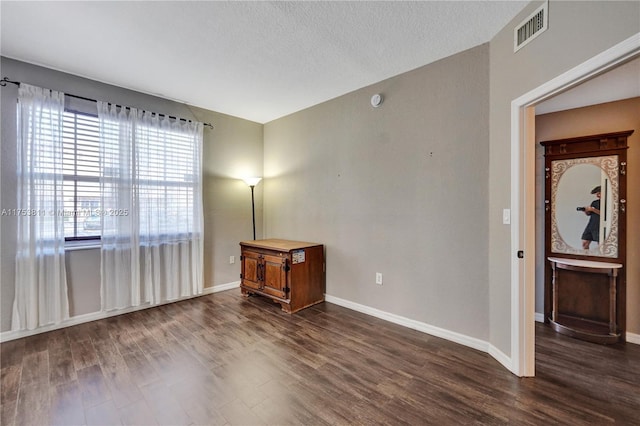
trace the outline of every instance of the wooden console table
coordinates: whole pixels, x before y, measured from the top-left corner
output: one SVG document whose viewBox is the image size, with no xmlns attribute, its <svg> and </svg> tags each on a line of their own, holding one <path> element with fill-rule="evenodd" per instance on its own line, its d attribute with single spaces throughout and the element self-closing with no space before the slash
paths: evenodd
<svg viewBox="0 0 640 426">
<path fill-rule="evenodd" d="M 277 239 L 266 239 L 241 242 L 241 290 L 243 295 L 247 296 L 255 294 L 267 297 L 280 304 L 284 312 L 293 313 L 307 307 L 324 301 L 325 286 L 324 273 L 324 248 L 321 244 L 301 242 Z"/>
<path fill-rule="evenodd" d="M 552 314 L 550 321 L 552 328 L 557 332 L 592 342 L 607 344 L 619 342 L 620 338 L 617 321 L 617 280 L 618 272 L 624 265 L 617 263 L 581 260 L 567 258 L 549 257 L 552 269 Z"/>
</svg>

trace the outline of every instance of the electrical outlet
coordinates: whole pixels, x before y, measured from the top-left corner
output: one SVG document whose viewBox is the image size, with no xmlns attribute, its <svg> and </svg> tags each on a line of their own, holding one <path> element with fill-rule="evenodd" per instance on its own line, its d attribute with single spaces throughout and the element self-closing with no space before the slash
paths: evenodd
<svg viewBox="0 0 640 426">
<path fill-rule="evenodd" d="M 234 264 L 235 262 L 235 256 L 230 256 L 229 258 L 229 262 L 230 264 Z"/>
<path fill-rule="evenodd" d="M 376 277 L 375 278 L 376 284 L 381 285 L 383 284 L 383 280 L 382 273 L 376 273 Z"/>
</svg>

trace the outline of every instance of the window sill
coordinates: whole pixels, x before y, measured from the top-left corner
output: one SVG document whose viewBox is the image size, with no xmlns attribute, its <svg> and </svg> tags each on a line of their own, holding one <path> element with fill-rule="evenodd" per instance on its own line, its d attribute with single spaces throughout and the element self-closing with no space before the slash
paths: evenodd
<svg viewBox="0 0 640 426">
<path fill-rule="evenodd" d="M 69 241 L 65 243 L 65 251 L 87 250 L 94 249 L 100 249 L 102 243 L 98 240 L 89 240 L 87 241 Z"/>
</svg>

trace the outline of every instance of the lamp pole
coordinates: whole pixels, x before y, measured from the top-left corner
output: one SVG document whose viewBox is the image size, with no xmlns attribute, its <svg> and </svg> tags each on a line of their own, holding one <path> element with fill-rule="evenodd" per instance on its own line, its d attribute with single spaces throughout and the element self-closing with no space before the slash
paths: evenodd
<svg viewBox="0 0 640 426">
<path fill-rule="evenodd" d="M 255 242 L 256 238 L 255 219 L 255 210 L 254 195 L 254 191 L 255 185 L 250 185 L 251 192 L 252 210 L 253 230 L 253 239 Z"/>
<path fill-rule="evenodd" d="M 255 217 L 255 211 L 254 190 L 255 186 L 260 182 L 262 178 L 260 177 L 250 177 L 244 179 L 245 183 L 250 187 L 251 191 L 252 210 L 253 232 L 253 240 L 255 241 L 256 240 Z"/>
</svg>

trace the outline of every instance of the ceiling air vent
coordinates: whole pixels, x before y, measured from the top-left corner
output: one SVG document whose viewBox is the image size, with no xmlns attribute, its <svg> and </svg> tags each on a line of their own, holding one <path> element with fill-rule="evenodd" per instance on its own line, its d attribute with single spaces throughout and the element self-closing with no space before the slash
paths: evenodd
<svg viewBox="0 0 640 426">
<path fill-rule="evenodd" d="M 544 2 L 540 7 L 518 25 L 514 30 L 514 53 L 516 52 L 534 39 L 542 33 L 548 28 L 548 2 Z"/>
</svg>

